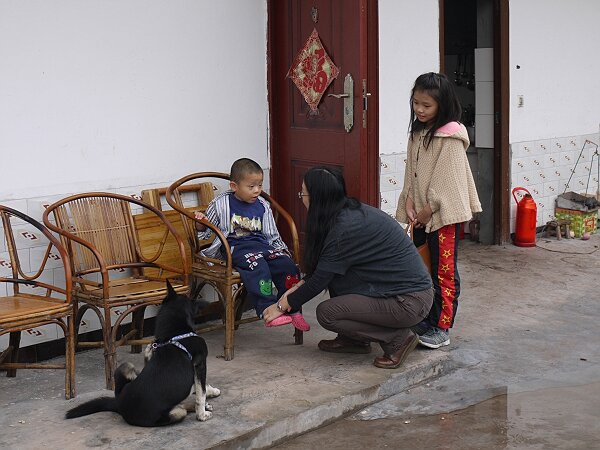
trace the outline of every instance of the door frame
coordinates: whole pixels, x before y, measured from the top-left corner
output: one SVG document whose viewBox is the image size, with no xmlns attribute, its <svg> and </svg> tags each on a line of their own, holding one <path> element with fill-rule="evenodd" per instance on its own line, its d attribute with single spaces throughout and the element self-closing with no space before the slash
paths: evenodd
<svg viewBox="0 0 600 450">
<path fill-rule="evenodd" d="M 361 173 L 361 184 L 360 196 L 364 202 L 376 207 L 380 207 L 379 162 L 379 105 L 378 98 L 379 94 L 378 85 L 379 76 L 378 67 L 379 42 L 378 29 L 378 0 L 358 0 L 360 9 L 360 76 L 356 83 L 355 89 L 362 93 L 362 80 L 367 79 L 368 107 L 366 114 L 367 128 L 362 128 L 363 116 L 356 117 L 355 126 L 360 126 L 360 165 L 366 169 Z M 272 49 L 273 43 L 276 38 L 273 34 L 272 17 L 273 3 L 286 0 L 267 0 L 267 90 L 269 110 L 269 145 L 271 170 L 270 175 L 271 194 L 278 199 L 277 184 L 272 181 L 279 175 L 273 160 L 277 157 L 278 145 L 278 137 L 273 125 L 273 102 L 271 94 L 274 76 L 272 58 Z M 362 98 L 357 96 L 354 101 L 365 104 Z"/>
<path fill-rule="evenodd" d="M 510 81 L 509 58 L 509 0 L 493 0 L 493 37 L 494 49 L 493 53 L 494 65 L 494 109 L 495 113 L 494 140 L 494 242 L 498 246 L 510 242 L 510 144 L 509 140 L 510 110 Z M 445 62 L 444 21 L 444 0 L 439 0 L 439 27 L 440 71 L 444 71 Z"/>
</svg>

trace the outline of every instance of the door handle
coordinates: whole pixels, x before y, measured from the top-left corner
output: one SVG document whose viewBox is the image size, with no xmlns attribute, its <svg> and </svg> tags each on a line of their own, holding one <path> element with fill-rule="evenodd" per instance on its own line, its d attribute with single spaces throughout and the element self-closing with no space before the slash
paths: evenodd
<svg viewBox="0 0 600 450">
<path fill-rule="evenodd" d="M 354 121 L 354 81 L 351 74 L 347 74 L 344 80 L 344 92 L 340 94 L 328 94 L 328 97 L 334 97 L 339 99 L 343 99 L 343 117 L 344 127 L 347 133 L 349 133 L 353 127 Z"/>
</svg>

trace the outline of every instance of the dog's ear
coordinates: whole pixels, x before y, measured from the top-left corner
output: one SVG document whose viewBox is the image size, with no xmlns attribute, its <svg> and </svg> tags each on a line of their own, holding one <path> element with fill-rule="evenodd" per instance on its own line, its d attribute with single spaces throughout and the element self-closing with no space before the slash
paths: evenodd
<svg viewBox="0 0 600 450">
<path fill-rule="evenodd" d="M 166 301 L 165 302 L 173 299 L 176 298 L 177 294 L 168 279 L 166 280 L 167 292 L 167 296 L 164 301 Z"/>
</svg>

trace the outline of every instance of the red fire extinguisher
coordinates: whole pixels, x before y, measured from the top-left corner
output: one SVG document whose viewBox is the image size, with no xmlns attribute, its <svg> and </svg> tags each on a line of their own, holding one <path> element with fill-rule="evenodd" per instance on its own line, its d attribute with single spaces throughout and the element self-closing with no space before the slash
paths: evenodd
<svg viewBox="0 0 600 450">
<path fill-rule="evenodd" d="M 520 187 L 515 187 L 512 191 L 513 196 L 517 204 L 516 226 L 515 230 L 514 245 L 522 247 L 534 247 L 536 244 L 536 231 L 537 209 L 536 203 L 527 189 Z M 518 201 L 515 192 L 521 190 L 527 192 L 520 201 Z"/>
</svg>

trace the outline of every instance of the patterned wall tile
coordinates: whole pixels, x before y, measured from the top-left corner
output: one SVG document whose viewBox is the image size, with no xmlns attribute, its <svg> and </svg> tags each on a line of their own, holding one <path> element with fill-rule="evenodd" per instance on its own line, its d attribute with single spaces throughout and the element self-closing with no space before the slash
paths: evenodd
<svg viewBox="0 0 600 450">
<path fill-rule="evenodd" d="M 43 246 L 47 245 L 47 240 L 45 236 L 36 228 L 29 224 L 24 224 L 16 225 L 16 222 L 13 228 L 13 233 L 15 241 L 17 248 L 22 249 Z"/>
<path fill-rule="evenodd" d="M 0 199 L 0 204 L 11 208 L 16 210 L 20 212 L 26 213 L 27 209 L 27 200 L 23 199 L 15 200 L 4 200 Z"/>
<path fill-rule="evenodd" d="M 65 197 L 66 196 L 50 196 L 48 197 L 27 199 L 27 207 L 26 214 L 38 221 L 42 224 L 42 217 L 45 210 L 48 206 L 57 201 Z M 48 216 L 54 224 L 55 223 L 53 216 Z"/>
<path fill-rule="evenodd" d="M 380 177 L 380 190 L 382 193 L 385 192 L 401 189 L 403 184 L 400 181 L 400 177 L 398 173 L 392 173 L 390 174 L 382 174 Z"/>
<path fill-rule="evenodd" d="M 25 330 L 21 333 L 21 347 L 26 347 L 44 342 L 55 340 L 62 336 L 62 331 L 59 337 L 57 326 L 53 324 L 50 324 L 39 327 Z"/>
<path fill-rule="evenodd" d="M 111 308 L 111 320 L 113 325 L 124 312 L 128 308 L 124 306 L 122 307 Z M 131 318 L 132 320 L 131 314 L 128 314 L 126 318 L 123 320 L 122 324 L 132 323 L 131 322 Z"/>
<path fill-rule="evenodd" d="M 12 277 L 12 265 L 10 257 L 7 251 L 0 253 L 0 276 L 8 277 Z M 30 265 L 29 254 L 29 250 L 25 249 L 19 250 L 18 248 L 17 252 L 22 270 L 27 273 L 31 271 Z"/>
<path fill-rule="evenodd" d="M 389 174 L 397 172 L 396 166 L 397 158 L 395 154 L 388 154 L 386 155 L 380 155 L 380 174 L 382 175 Z"/>
<path fill-rule="evenodd" d="M 87 332 L 101 329 L 100 320 L 93 310 L 88 309 L 83 316 L 79 326 L 79 334 L 85 333 Z"/>
<path fill-rule="evenodd" d="M 40 267 L 43 261 L 49 246 L 45 245 L 43 246 L 35 247 L 30 250 L 30 264 L 31 270 L 36 270 Z M 63 268 L 63 261 L 59 253 L 56 248 L 52 246 L 46 262 L 46 269 L 52 269 L 60 267 Z"/>
<path fill-rule="evenodd" d="M 46 294 L 46 289 L 38 287 L 34 287 L 26 285 L 20 285 L 19 290 L 23 293 L 29 293 L 42 296 Z M 53 284 L 54 277 L 53 270 L 49 269 L 50 270 L 45 270 L 38 276 L 37 281 L 43 282 L 49 284 Z M 33 277 L 35 274 L 34 272 L 30 272 L 26 274 Z"/>
<path fill-rule="evenodd" d="M 385 210 L 395 210 L 396 209 L 399 192 L 398 190 L 392 190 L 390 191 L 381 192 L 380 199 L 380 209 Z"/>
</svg>

